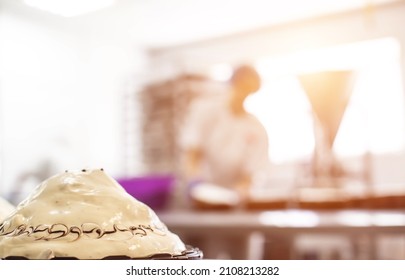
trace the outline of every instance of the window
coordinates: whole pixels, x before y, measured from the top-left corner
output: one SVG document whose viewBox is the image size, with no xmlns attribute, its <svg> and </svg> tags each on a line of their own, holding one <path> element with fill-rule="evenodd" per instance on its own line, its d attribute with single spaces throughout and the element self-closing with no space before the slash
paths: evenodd
<svg viewBox="0 0 405 280">
<path fill-rule="evenodd" d="M 400 151 L 403 147 L 405 133 L 404 127 L 405 123 L 404 104 L 400 58 L 400 44 L 396 39 L 392 38 L 381 39 L 337 46 L 324 49 L 303 51 L 282 56 L 265 58 L 258 60 L 256 65 L 263 78 L 263 86 L 260 92 L 250 97 L 246 102 L 247 109 L 258 117 L 268 132 L 270 145 L 269 154 L 271 161 L 278 163 L 307 158 L 312 154 L 314 147 L 313 124 L 311 107 L 297 77 L 299 74 L 327 70 L 355 70 L 356 77 L 351 99 L 341 123 L 333 148 L 338 156 L 356 156 L 368 151 L 376 154 Z"/>
</svg>

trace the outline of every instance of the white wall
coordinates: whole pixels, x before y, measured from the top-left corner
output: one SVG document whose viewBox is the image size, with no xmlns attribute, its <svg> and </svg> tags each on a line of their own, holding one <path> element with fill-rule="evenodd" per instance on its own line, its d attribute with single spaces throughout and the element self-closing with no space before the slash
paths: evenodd
<svg viewBox="0 0 405 280">
<path fill-rule="evenodd" d="M 124 94 L 134 89 L 131 80 L 144 62 L 143 53 L 130 45 L 122 46 L 102 34 L 94 36 L 77 32 L 77 29 L 59 25 L 50 18 L 42 20 L 4 9 L 0 13 L 0 122 L 1 148 L 0 155 L 1 161 L 0 194 L 7 195 L 15 185 L 18 174 L 39 170 L 43 162 L 49 162 L 51 167 L 46 173 L 52 174 L 68 169 L 95 168 L 102 167 L 113 176 L 120 176 L 124 174 L 123 147 L 123 114 Z M 29 180 L 25 182 L 30 189 L 37 180 Z"/>
<path fill-rule="evenodd" d="M 244 32 L 239 34 L 172 47 L 151 49 L 150 54 L 153 63 L 162 67 L 178 67 L 192 70 L 195 69 L 199 70 L 216 63 L 237 63 L 255 60 L 260 57 L 266 57 L 287 54 L 291 52 L 314 49 L 359 41 L 391 36 L 399 39 L 401 43 L 405 43 L 405 32 L 403 28 L 405 21 L 405 1 L 400 1 L 375 7 L 372 13 L 367 12 L 363 9 L 321 16 L 278 25 L 274 25 L 249 32 Z"/>
</svg>

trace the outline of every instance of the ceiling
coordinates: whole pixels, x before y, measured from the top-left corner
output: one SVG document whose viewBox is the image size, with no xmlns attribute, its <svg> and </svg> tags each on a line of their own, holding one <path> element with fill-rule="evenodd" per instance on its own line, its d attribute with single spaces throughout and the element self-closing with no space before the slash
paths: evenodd
<svg viewBox="0 0 405 280">
<path fill-rule="evenodd" d="M 279 24 L 301 19 L 355 9 L 363 9 L 377 5 L 401 0 L 285 0 L 250 0 L 246 1 L 234 0 L 169 0 L 116 0 L 112 6 L 98 11 L 79 16 L 66 18 L 33 8 L 24 4 L 23 0 L 0 0 L 3 11 L 14 13 L 57 28 L 62 28 L 83 36 L 97 36 L 133 45 L 139 45 L 145 47 L 164 47 L 212 38 Z"/>
</svg>

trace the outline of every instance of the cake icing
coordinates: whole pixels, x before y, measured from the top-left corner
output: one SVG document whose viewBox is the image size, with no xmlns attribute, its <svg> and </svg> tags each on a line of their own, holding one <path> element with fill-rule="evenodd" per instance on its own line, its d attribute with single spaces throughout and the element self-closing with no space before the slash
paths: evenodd
<svg viewBox="0 0 405 280">
<path fill-rule="evenodd" d="M 186 249 L 184 244 L 177 235 L 171 233 L 148 206 L 132 197 L 112 178 L 102 170 L 67 171 L 54 176 L 40 184 L 29 197 L 18 205 L 16 211 L 0 224 L 0 258 L 16 256 L 32 259 L 49 259 L 57 257 L 74 257 L 80 259 L 100 259 L 111 256 L 126 256 L 132 258 L 141 258 L 163 253 L 174 254 L 179 254 Z"/>
</svg>

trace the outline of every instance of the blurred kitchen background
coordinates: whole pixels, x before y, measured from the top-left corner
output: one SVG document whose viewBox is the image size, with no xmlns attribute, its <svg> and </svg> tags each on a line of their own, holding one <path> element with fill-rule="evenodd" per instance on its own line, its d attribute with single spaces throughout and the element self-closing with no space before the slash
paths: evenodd
<svg viewBox="0 0 405 280">
<path fill-rule="evenodd" d="M 0 0 L 0 195 L 16 206 L 37 184 L 50 176 L 67 169 L 102 168 L 119 181 L 135 196 L 155 209 L 163 221 L 187 243 L 200 247 L 208 258 L 293 259 L 405 259 L 405 107 L 404 92 L 405 0 L 304 0 L 268 1 L 192 0 Z M 258 93 L 248 97 L 244 107 L 264 125 L 269 141 L 268 156 L 269 164 L 252 184 L 248 200 L 242 207 L 227 201 L 210 201 L 210 197 L 221 196 L 222 192 L 192 196 L 188 191 L 189 182 L 185 179 L 179 137 L 193 99 L 222 91 L 236 65 L 248 64 L 256 68 L 262 79 L 262 85 Z"/>
</svg>

